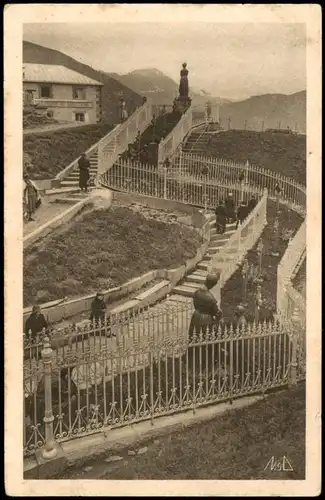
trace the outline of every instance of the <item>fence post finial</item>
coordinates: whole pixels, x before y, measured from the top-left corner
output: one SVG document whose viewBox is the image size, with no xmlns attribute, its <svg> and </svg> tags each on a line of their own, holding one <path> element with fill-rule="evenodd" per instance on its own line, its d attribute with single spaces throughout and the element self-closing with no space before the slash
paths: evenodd
<svg viewBox="0 0 325 500">
<path fill-rule="evenodd" d="M 53 424 L 54 418 L 52 408 L 52 354 L 53 352 L 51 347 L 49 337 L 44 337 L 44 347 L 41 353 L 44 367 L 44 385 L 45 407 L 44 421 L 45 427 L 45 441 L 44 446 L 42 449 L 42 457 L 46 460 L 54 458 L 57 456 L 58 451 L 53 432 Z"/>
</svg>

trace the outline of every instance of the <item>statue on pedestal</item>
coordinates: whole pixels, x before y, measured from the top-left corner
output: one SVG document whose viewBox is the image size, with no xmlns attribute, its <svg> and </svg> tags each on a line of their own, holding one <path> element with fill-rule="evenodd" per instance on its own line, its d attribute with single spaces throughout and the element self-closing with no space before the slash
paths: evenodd
<svg viewBox="0 0 325 500">
<path fill-rule="evenodd" d="M 188 63 L 183 63 L 182 65 L 182 69 L 180 72 L 180 76 L 179 93 L 179 97 L 182 99 L 188 99 L 189 95 L 188 75 L 187 64 Z"/>
</svg>

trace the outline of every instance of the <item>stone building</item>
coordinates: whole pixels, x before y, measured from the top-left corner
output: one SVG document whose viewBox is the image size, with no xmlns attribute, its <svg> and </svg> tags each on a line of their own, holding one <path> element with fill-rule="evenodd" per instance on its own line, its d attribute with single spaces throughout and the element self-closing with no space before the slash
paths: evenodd
<svg viewBox="0 0 325 500">
<path fill-rule="evenodd" d="M 24 107 L 34 107 L 42 110 L 49 117 L 51 117 L 60 122 L 84 122 L 90 124 L 96 123 L 100 121 L 102 116 L 101 97 L 101 89 L 103 84 L 74 71 L 63 66 L 43 64 L 35 64 L 25 63 L 23 66 L 23 89 Z"/>
</svg>

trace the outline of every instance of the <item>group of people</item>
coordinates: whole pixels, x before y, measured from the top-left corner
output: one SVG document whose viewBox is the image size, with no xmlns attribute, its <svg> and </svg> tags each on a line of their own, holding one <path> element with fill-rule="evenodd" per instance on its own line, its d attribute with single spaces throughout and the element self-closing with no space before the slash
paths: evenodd
<svg viewBox="0 0 325 500">
<path fill-rule="evenodd" d="M 236 230 L 239 224 L 242 224 L 251 211 L 256 207 L 257 201 L 254 195 L 247 204 L 244 200 L 240 204 L 236 210 L 236 207 L 232 192 L 229 192 L 227 197 L 224 201 L 220 200 L 215 210 L 216 222 L 216 229 L 219 234 L 223 234 L 226 229 L 226 224 L 236 222 Z"/>
<path fill-rule="evenodd" d="M 32 340 L 36 338 L 36 336 L 48 330 L 49 326 L 48 322 L 43 314 L 39 305 L 33 305 L 32 311 L 30 315 L 27 319 L 25 323 L 25 328 L 24 330 L 26 335 L 31 335 Z M 99 324 L 105 325 L 109 324 L 109 319 L 106 314 L 106 306 L 104 298 L 104 294 L 102 292 L 98 292 L 93 300 L 91 304 L 90 321 L 94 323 L 98 328 Z"/>
<path fill-rule="evenodd" d="M 23 175 L 23 212 L 24 218 L 27 222 L 29 221 L 33 221 L 33 215 L 41 203 L 41 198 L 38 190 L 35 184 L 32 180 L 26 171 Z"/>
</svg>

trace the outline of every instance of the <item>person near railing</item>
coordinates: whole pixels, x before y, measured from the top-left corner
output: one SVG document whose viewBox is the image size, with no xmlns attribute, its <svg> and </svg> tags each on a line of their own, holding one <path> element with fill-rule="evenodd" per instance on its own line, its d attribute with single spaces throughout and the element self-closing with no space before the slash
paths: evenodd
<svg viewBox="0 0 325 500">
<path fill-rule="evenodd" d="M 236 217 L 235 212 L 235 203 L 233 197 L 233 193 L 231 192 L 229 192 L 224 204 L 225 206 L 226 215 L 228 222 L 233 223 Z"/>
<path fill-rule="evenodd" d="M 47 329 L 48 327 L 48 323 L 42 313 L 39 305 L 34 305 L 32 309 L 32 313 L 30 315 L 27 319 L 25 325 L 25 335 L 31 335 L 31 340 L 35 339 L 38 334 L 42 333 L 44 328 Z"/>
<path fill-rule="evenodd" d="M 189 330 L 189 342 L 193 341 L 195 335 L 198 339 L 201 333 L 205 335 L 212 332 L 213 328 L 217 328 L 222 316 L 221 308 L 220 310 L 216 299 L 210 290 L 219 282 L 219 276 L 215 275 L 209 274 L 206 279 L 204 286 L 196 291 L 193 296 L 194 312 L 191 319 Z"/>
<path fill-rule="evenodd" d="M 83 153 L 79 159 L 78 161 L 79 173 L 79 185 L 81 192 L 85 191 L 87 194 L 88 190 L 88 184 L 90 177 L 90 163 L 85 153 Z"/>
<path fill-rule="evenodd" d="M 242 224 L 244 220 L 245 220 L 249 213 L 249 211 L 248 207 L 244 201 L 242 201 L 237 210 L 237 214 L 236 229 L 238 228 L 239 224 Z"/>
<path fill-rule="evenodd" d="M 101 292 L 97 292 L 96 296 L 93 300 L 91 304 L 91 309 L 90 320 L 94 322 L 95 322 L 96 326 L 98 326 L 99 322 L 104 323 L 106 314 L 106 305 L 104 299 L 104 294 Z"/>
<path fill-rule="evenodd" d="M 251 213 L 254 208 L 255 208 L 257 204 L 257 200 L 256 200 L 255 196 L 252 196 L 248 203 L 247 210 L 248 208 L 248 213 Z"/>
<path fill-rule="evenodd" d="M 38 191 L 35 185 L 31 179 L 30 179 L 29 175 L 26 171 L 23 176 L 23 207 L 24 215 L 27 221 L 33 221 L 32 215 L 33 215 L 40 203 L 40 199 Z"/>
<path fill-rule="evenodd" d="M 215 210 L 216 222 L 216 229 L 218 234 L 222 234 L 225 232 L 226 228 L 226 212 L 224 204 L 221 200 Z"/>
</svg>

